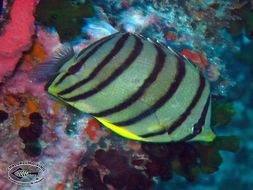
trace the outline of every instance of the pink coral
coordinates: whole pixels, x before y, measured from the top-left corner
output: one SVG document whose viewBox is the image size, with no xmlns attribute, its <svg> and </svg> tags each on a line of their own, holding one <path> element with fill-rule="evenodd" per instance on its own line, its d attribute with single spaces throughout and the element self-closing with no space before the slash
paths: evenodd
<svg viewBox="0 0 253 190">
<path fill-rule="evenodd" d="M 42 45 L 48 56 L 49 57 L 53 56 L 55 50 L 61 47 L 60 39 L 58 33 L 55 31 L 47 31 L 40 27 L 38 27 L 37 34 L 38 40 Z"/>
<path fill-rule="evenodd" d="M 32 44 L 31 42 L 31 38 L 35 31 L 33 14 L 35 9 L 36 4 L 36 0 L 15 0 L 11 12 L 11 18 L 9 23 L 6 27 L 3 34 L 0 37 L 0 43 L 1 41 L 0 50 L 0 81 L 2 81 L 4 76 L 8 75 L 12 71 L 19 60 L 22 56 L 22 53 L 30 48 Z"/>
</svg>

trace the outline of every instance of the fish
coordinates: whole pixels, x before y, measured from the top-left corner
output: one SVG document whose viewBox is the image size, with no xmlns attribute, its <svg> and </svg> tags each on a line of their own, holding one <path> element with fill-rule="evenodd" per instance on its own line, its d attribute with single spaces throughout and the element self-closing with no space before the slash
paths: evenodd
<svg viewBox="0 0 253 190">
<path fill-rule="evenodd" d="M 19 168 L 11 174 L 15 175 L 14 176 L 20 179 L 22 179 L 23 178 L 31 175 L 32 176 L 36 175 L 37 177 L 38 173 L 39 172 L 33 172 L 26 170 L 21 169 L 23 168 Z"/>
<path fill-rule="evenodd" d="M 99 40 L 77 53 L 67 48 L 67 53 L 61 53 L 65 58 L 58 57 L 60 63 L 65 60 L 61 67 L 57 66 L 57 71 L 54 77 L 47 83 L 46 88 L 49 94 L 70 105 L 81 111 L 91 115 L 103 125 L 119 135 L 132 140 L 154 143 L 163 143 L 183 141 L 201 141 L 210 142 L 216 137 L 210 126 L 211 102 L 211 98 L 210 85 L 199 68 L 192 63 L 184 56 L 159 41 L 146 38 L 139 34 L 131 32 L 118 32 Z M 68 59 L 65 55 L 69 55 Z"/>
</svg>

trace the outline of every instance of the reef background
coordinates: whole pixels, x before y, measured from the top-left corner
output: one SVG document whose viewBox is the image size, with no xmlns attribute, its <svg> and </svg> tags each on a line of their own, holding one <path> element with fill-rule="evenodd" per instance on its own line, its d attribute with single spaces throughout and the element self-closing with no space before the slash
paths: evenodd
<svg viewBox="0 0 253 190">
<path fill-rule="evenodd" d="M 204 1 L 194 0 L 185 1 L 177 0 L 162 0 L 158 1 L 146 0 L 135 1 L 131 0 L 93 0 L 89 1 L 75 0 L 3 0 L 0 4 L 0 188 L 4 190 L 15 189 L 28 189 L 9 182 L 7 175 L 6 168 L 13 163 L 23 160 L 30 160 L 43 164 L 46 169 L 44 182 L 27 187 L 33 189 L 78 189 L 111 190 L 115 189 L 138 190 L 155 189 L 159 190 L 172 189 L 252 189 L 253 183 L 253 161 L 252 127 L 253 119 L 253 83 L 253 55 L 253 2 L 248 0 L 243 1 L 233 0 L 226 2 L 218 0 L 208 0 Z M 176 143 L 153 145 L 131 141 L 120 137 L 112 133 L 87 115 L 67 106 L 47 94 L 44 89 L 45 82 L 34 80 L 33 70 L 38 65 L 52 58 L 59 47 L 66 43 L 70 43 L 77 52 L 102 37 L 113 33 L 118 30 L 122 30 L 139 33 L 150 38 L 159 40 L 163 43 L 172 47 L 185 56 L 200 68 L 212 84 L 213 101 L 212 126 L 218 137 L 211 143 Z"/>
</svg>

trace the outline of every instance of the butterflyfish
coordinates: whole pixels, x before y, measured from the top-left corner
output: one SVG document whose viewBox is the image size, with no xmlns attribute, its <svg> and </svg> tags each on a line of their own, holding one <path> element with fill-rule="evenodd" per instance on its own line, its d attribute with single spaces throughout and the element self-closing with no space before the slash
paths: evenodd
<svg viewBox="0 0 253 190">
<path fill-rule="evenodd" d="M 88 47 L 76 53 L 70 48 L 59 54 L 64 58 L 60 60 L 61 66 L 57 68 L 57 72 L 48 83 L 46 88 L 50 94 L 81 111 L 91 115 L 108 128 L 118 134 L 129 139 L 147 142 L 159 143 L 183 141 L 211 141 L 216 137 L 210 126 L 211 100 L 210 85 L 201 71 L 185 57 L 171 48 L 157 41 L 146 38 L 139 34 L 124 32 L 118 32 L 99 40 Z"/>
</svg>

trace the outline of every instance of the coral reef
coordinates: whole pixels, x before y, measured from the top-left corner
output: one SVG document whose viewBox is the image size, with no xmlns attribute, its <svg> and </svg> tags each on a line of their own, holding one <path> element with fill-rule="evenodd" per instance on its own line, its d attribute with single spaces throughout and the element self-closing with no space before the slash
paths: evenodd
<svg viewBox="0 0 253 190">
<path fill-rule="evenodd" d="M 0 180 L 3 185 L 11 184 L 4 179 L 6 168 L 12 163 L 18 160 L 30 160 L 42 162 L 46 167 L 50 168 L 46 177 L 44 186 L 48 189 L 57 186 L 61 182 L 66 184 L 72 181 L 72 176 L 85 151 L 86 135 L 83 131 L 83 126 L 85 126 L 86 117 L 82 117 L 79 122 L 79 128 L 76 128 L 76 133 L 68 136 L 65 132 L 67 127 L 67 123 L 73 121 L 69 118 L 71 114 L 66 112 L 67 110 L 61 105 L 57 103 L 50 104 L 49 99 L 46 103 L 26 92 L 27 93 L 5 94 L 1 97 L 0 109 L 5 111 L 1 111 L 1 119 L 5 119 L 0 124 L 1 129 L 0 136 L 1 141 L 6 142 L 0 146 L 1 155 Z M 64 163 L 64 168 L 60 167 Z M 8 113 L 8 118 L 6 117 L 6 113 Z M 57 164 L 54 162 L 58 160 Z"/>
<path fill-rule="evenodd" d="M 215 87 L 217 94 L 224 95 L 226 92 L 233 84 L 229 81 L 222 84 L 216 81 L 220 80 L 225 77 L 226 68 L 224 68 L 225 60 L 221 61 L 219 56 L 227 47 L 231 48 L 235 48 L 231 41 L 223 36 L 224 29 L 229 28 L 230 24 L 229 23 L 237 18 L 232 12 L 231 7 L 238 1 L 234 0 L 229 2 L 213 1 L 201 1 L 197 0 L 183 1 L 178 0 L 174 1 L 169 0 L 163 1 L 155 1 L 149 0 L 133 1 L 129 0 L 121 1 L 108 0 L 104 1 L 94 0 L 94 4 L 100 8 L 97 8 L 100 12 L 99 16 L 110 23 L 116 28 L 121 30 L 132 31 L 143 34 L 146 37 L 153 38 L 173 47 L 179 52 L 183 52 L 190 60 L 201 68 L 206 74 Z"/>
<path fill-rule="evenodd" d="M 4 31 L 1 32 L 0 37 L 1 44 L 0 49 L 0 81 L 2 81 L 4 76 L 11 74 L 17 63 L 21 57 L 23 52 L 29 49 L 31 45 L 31 38 L 34 33 L 34 19 L 33 15 L 35 8 L 36 4 L 36 0 L 17 0 L 13 3 L 10 15 L 10 22 L 5 26 Z"/>
<path fill-rule="evenodd" d="M 39 156 L 41 152 L 41 146 L 39 142 L 39 137 L 40 137 L 42 133 L 42 129 L 43 121 L 41 116 L 40 113 L 36 112 L 34 112 L 29 115 L 30 123 L 31 123 L 28 127 L 24 127 L 20 128 L 19 132 L 19 136 L 23 141 L 23 142 L 25 145 L 24 151 L 29 155 L 33 157 L 35 156 Z"/>
<path fill-rule="evenodd" d="M 85 133 L 88 135 L 89 139 L 95 143 L 95 142 L 99 142 L 100 138 L 107 136 L 109 134 L 106 131 L 102 130 L 102 127 L 100 123 L 94 119 L 89 119 L 87 122 L 87 124 L 85 128 L 84 129 Z"/>
<path fill-rule="evenodd" d="M 39 2 L 39 4 L 36 11 L 36 20 L 39 22 L 44 26 L 49 27 L 55 27 L 60 36 L 61 40 L 66 41 L 72 40 L 78 35 L 80 35 L 81 31 L 81 29 L 84 23 L 83 20 L 84 18 L 93 16 L 93 11 L 92 6 L 89 0 L 83 1 L 61 0 L 44 0 Z"/>
<path fill-rule="evenodd" d="M 88 164 L 83 167 L 83 179 L 85 188 L 102 189 L 109 189 L 110 185 L 115 189 L 137 190 L 138 189 L 151 189 L 155 183 L 154 178 L 157 177 L 164 181 L 171 180 L 174 173 L 183 176 L 189 181 L 193 181 L 197 180 L 200 174 L 210 174 L 217 171 L 222 162 L 220 151 L 223 150 L 235 152 L 239 150 L 239 138 L 233 136 L 229 137 L 218 137 L 211 143 L 194 142 L 190 143 L 183 142 L 164 144 L 157 144 L 141 143 L 141 149 L 133 150 L 126 148 L 124 149 L 115 147 L 113 141 L 111 141 L 111 145 L 106 149 L 101 147 L 96 150 L 93 156 Z"/>
<path fill-rule="evenodd" d="M 253 59 L 251 54 L 253 46 L 253 41 L 252 43 L 253 35 L 253 15 L 252 6 L 249 5 L 251 4 L 252 5 L 252 1 L 243 1 L 236 6 L 231 9 L 231 13 L 238 19 L 233 20 L 229 23 L 229 27 L 227 30 L 231 35 L 236 45 L 236 50 L 232 53 L 234 54 L 236 59 L 240 62 L 249 64 L 252 68 Z"/>
<path fill-rule="evenodd" d="M 33 44 L 31 48 L 28 52 L 24 53 L 23 58 L 22 56 L 22 61 L 28 63 L 33 63 L 35 65 L 40 63 L 46 61 L 47 57 L 47 54 L 43 46 L 38 40 L 39 39 L 36 39 Z M 27 68 L 27 64 L 26 67 L 23 68 L 25 69 Z"/>
<path fill-rule="evenodd" d="M 181 53 L 183 55 L 186 57 L 201 68 L 202 71 L 206 71 L 205 70 L 208 65 L 208 62 L 206 56 L 207 55 L 203 52 L 200 52 L 200 53 L 192 51 L 187 49 L 183 49 Z"/>
<path fill-rule="evenodd" d="M 98 166 L 94 167 L 94 163 L 91 164 L 86 167 L 84 167 L 83 172 L 84 186 L 87 188 L 91 187 L 96 190 L 103 189 L 108 189 L 107 187 L 108 185 L 112 186 L 116 189 L 137 190 L 146 189 L 150 189 L 152 185 L 152 181 L 146 176 L 139 172 L 134 168 L 129 166 L 129 162 L 128 157 L 123 155 L 119 152 L 113 149 L 110 149 L 106 151 L 100 149 L 95 152 L 95 161 L 93 162 L 97 162 Z M 103 179 L 101 180 L 100 176 L 103 175 Z M 102 169 L 104 172 L 102 175 L 101 171 Z M 106 173 L 106 169 L 110 173 Z"/>
<path fill-rule="evenodd" d="M 253 84 L 246 85 L 252 78 L 248 65 L 252 65 L 252 17 L 250 2 L 242 3 L 236 0 L 226 1 L 201 1 L 197 0 L 181 1 L 163 0 L 159 1 L 147 0 L 134 1 L 130 0 L 119 1 L 113 0 L 74 1 L 44 0 L 2 0 L 0 4 L 0 40 L 2 45 L 0 49 L 0 79 L 1 83 L 0 94 L 0 185 L 2 189 L 18 189 L 17 185 L 11 183 L 6 177 L 6 168 L 11 164 L 21 160 L 31 160 L 42 164 L 46 167 L 45 178 L 42 183 L 31 187 L 35 189 L 55 189 L 59 190 L 70 189 L 118 190 L 179 189 L 222 189 L 226 188 L 239 189 L 250 189 L 253 180 L 246 176 L 252 176 L 252 163 L 250 159 L 252 150 L 252 115 L 253 111 L 252 96 Z M 200 68 L 208 78 L 213 88 L 212 115 L 212 126 L 217 133 L 217 137 L 212 143 L 194 142 L 179 142 L 164 144 L 150 144 L 127 140 L 112 133 L 91 117 L 65 105 L 47 94 L 44 88 L 45 83 L 32 80 L 29 74 L 38 65 L 54 56 L 55 50 L 63 45 L 61 41 L 67 41 L 73 45 L 76 52 L 100 38 L 113 33 L 118 30 L 126 30 L 141 33 L 147 37 L 158 39 L 166 45 L 172 46 Z M 239 151 L 239 140 L 234 136 L 219 136 L 230 134 L 240 134 L 242 148 L 237 155 L 228 153 Z M 232 86 L 233 82 L 231 78 L 239 84 L 226 94 L 227 86 Z M 33 14 L 36 7 L 36 27 L 34 23 Z M 227 73 L 234 76 L 230 78 Z"/>
</svg>

